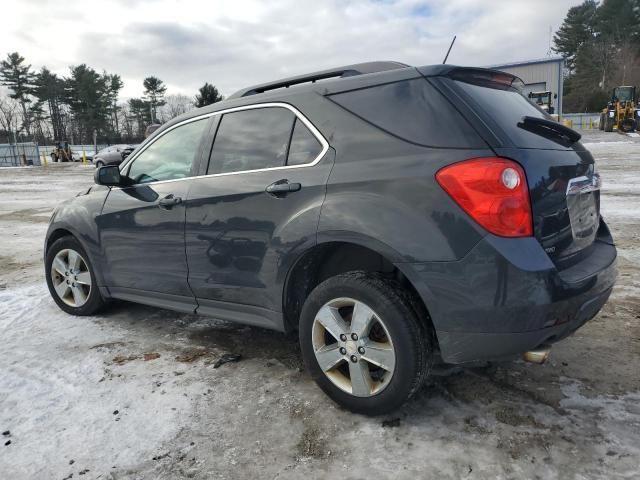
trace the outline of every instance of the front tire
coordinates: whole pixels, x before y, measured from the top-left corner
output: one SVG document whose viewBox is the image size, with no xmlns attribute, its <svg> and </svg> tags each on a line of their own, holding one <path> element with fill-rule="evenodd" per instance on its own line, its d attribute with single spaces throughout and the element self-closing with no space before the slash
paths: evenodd
<svg viewBox="0 0 640 480">
<path fill-rule="evenodd" d="M 299 336 L 304 362 L 313 379 L 329 397 L 352 412 L 370 415 L 381 415 L 399 408 L 419 389 L 430 369 L 434 357 L 430 333 L 425 323 L 420 321 L 408 295 L 398 284 L 375 273 L 357 271 L 338 275 L 323 282 L 314 289 L 306 300 L 301 313 Z"/>
<path fill-rule="evenodd" d="M 611 132 L 613 131 L 613 127 L 615 122 L 614 118 L 610 117 L 607 115 L 605 123 L 604 131 L 607 132 Z"/>
<path fill-rule="evenodd" d="M 79 316 L 92 315 L 101 309 L 105 303 L 99 291 L 93 267 L 88 256 L 80 243 L 74 237 L 66 236 L 55 241 L 48 250 L 46 254 L 45 266 L 46 280 L 51 296 L 59 307 L 64 311 L 70 314 Z"/>
</svg>

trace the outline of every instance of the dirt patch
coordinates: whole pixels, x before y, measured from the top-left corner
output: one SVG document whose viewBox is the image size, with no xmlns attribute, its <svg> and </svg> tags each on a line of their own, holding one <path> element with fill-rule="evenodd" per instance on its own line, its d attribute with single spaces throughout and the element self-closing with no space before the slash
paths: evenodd
<svg viewBox="0 0 640 480">
<path fill-rule="evenodd" d="M 519 433 L 514 435 L 506 436 L 499 438 L 496 445 L 499 450 L 506 451 L 513 460 L 517 460 L 523 458 L 531 458 L 532 463 L 537 459 L 532 452 L 538 452 L 542 451 L 545 455 L 542 460 L 547 461 L 551 461 L 550 452 L 551 442 L 547 436 L 540 434 Z"/>
<path fill-rule="evenodd" d="M 325 458 L 331 455 L 331 452 L 328 448 L 326 439 L 323 438 L 321 430 L 314 426 L 306 425 L 301 438 L 297 446 L 297 450 L 300 456 L 304 457 L 321 458 Z"/>
<path fill-rule="evenodd" d="M 248 359 L 256 358 L 268 361 L 272 359 L 277 360 L 290 369 L 302 369 L 303 365 L 298 342 L 296 336 L 288 336 L 278 332 L 254 327 L 246 327 L 238 325 L 221 324 L 214 326 L 208 326 L 192 332 L 189 336 L 190 341 L 198 344 L 210 351 L 220 350 L 224 352 L 232 352 L 240 354 L 243 358 Z"/>
<path fill-rule="evenodd" d="M 24 271 L 38 264 L 39 261 L 30 260 L 24 261 L 18 261 L 13 257 L 0 255 L 0 271 L 3 275 L 7 275 L 15 272 Z"/>
<path fill-rule="evenodd" d="M 175 357 L 175 360 L 182 363 L 191 363 L 193 362 L 210 354 L 205 350 L 192 350 L 194 351 L 189 351 L 181 354 Z"/>
<path fill-rule="evenodd" d="M 464 428 L 466 432 L 472 432 L 484 435 L 492 434 L 490 433 L 494 432 L 484 424 L 475 416 L 464 417 L 464 424 L 465 424 Z"/>
<path fill-rule="evenodd" d="M 141 357 L 134 355 L 124 356 L 126 355 L 118 355 L 112 359 L 112 363 L 116 364 L 117 365 L 123 365 L 129 362 L 137 359 Z"/>
<path fill-rule="evenodd" d="M 394 418 L 392 419 L 383 420 L 381 424 L 383 428 L 396 428 L 400 426 L 401 422 L 400 418 Z"/>
<path fill-rule="evenodd" d="M 328 458 L 332 453 L 328 443 L 329 433 L 317 423 L 318 414 L 315 409 L 306 404 L 302 404 L 296 403 L 290 407 L 289 414 L 291 419 L 301 421 L 303 426 L 303 431 L 299 440 L 296 446 L 298 457 L 303 458 Z"/>
<path fill-rule="evenodd" d="M 46 208 L 48 209 L 24 209 L 2 214 L 0 214 L 0 221 L 18 221 L 32 223 L 48 223 L 52 209 Z"/>
<path fill-rule="evenodd" d="M 125 346 L 127 342 L 118 341 L 114 341 L 112 342 L 107 342 L 94 345 L 89 348 L 92 349 L 102 349 L 111 350 L 116 348 Z"/>
<path fill-rule="evenodd" d="M 531 415 L 522 415 L 516 412 L 516 410 L 512 407 L 507 406 L 495 409 L 494 412 L 496 419 L 501 423 L 516 427 L 522 427 L 520 426 L 539 428 L 545 428 L 546 426 L 539 422 Z"/>
<path fill-rule="evenodd" d="M 160 358 L 161 355 L 159 353 L 155 352 L 151 352 L 149 353 L 144 353 L 143 356 L 143 360 L 145 361 L 149 361 L 154 360 Z"/>
</svg>

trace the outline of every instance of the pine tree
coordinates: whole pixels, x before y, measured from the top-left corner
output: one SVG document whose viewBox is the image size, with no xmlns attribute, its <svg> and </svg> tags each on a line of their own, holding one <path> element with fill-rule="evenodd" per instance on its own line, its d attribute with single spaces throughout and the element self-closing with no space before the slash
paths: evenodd
<svg viewBox="0 0 640 480">
<path fill-rule="evenodd" d="M 71 76 L 65 79 L 65 101 L 69 106 L 82 140 L 86 142 L 92 140 L 94 130 L 101 134 L 108 126 L 110 102 L 106 78 L 85 64 L 71 67 Z"/>
<path fill-rule="evenodd" d="M 219 93 L 218 89 L 213 85 L 207 82 L 199 89 L 199 93 L 195 97 L 195 101 L 194 103 L 197 108 L 203 107 L 217 102 L 223 100 L 223 98 Z"/>
<path fill-rule="evenodd" d="M 596 17 L 597 3 L 593 0 L 585 0 L 581 5 L 570 8 L 561 26 L 554 36 L 554 51 L 561 54 L 565 59 L 567 67 L 570 71 L 574 71 L 575 65 L 576 57 L 581 46 L 590 41 L 593 40 Z"/>
<path fill-rule="evenodd" d="M 46 103 L 48 107 L 54 139 L 59 140 L 63 140 L 65 136 L 65 129 L 63 117 L 62 106 L 64 91 L 64 81 L 45 67 L 44 66 L 36 76 L 34 93 L 40 102 Z"/>
<path fill-rule="evenodd" d="M 159 78 L 151 76 L 145 78 L 143 82 L 144 89 L 144 94 L 150 105 L 151 109 L 151 123 L 155 123 L 157 120 L 157 107 L 165 105 L 163 98 L 167 88 Z"/>
<path fill-rule="evenodd" d="M 119 137 L 120 133 L 120 130 L 118 122 L 118 107 L 117 102 L 120 90 L 125 86 L 120 76 L 116 74 L 109 75 L 105 71 L 103 75 L 106 81 L 109 106 L 109 113 L 111 121 L 111 128 Z"/>
<path fill-rule="evenodd" d="M 128 100 L 128 105 L 131 115 L 131 120 L 135 122 L 137 129 L 136 134 L 138 138 L 144 138 L 144 133 L 147 125 L 151 124 L 150 103 L 140 98 L 132 98 Z"/>
<path fill-rule="evenodd" d="M 620 84 L 635 85 L 640 84 L 640 0 L 604 0 L 600 3 L 590 0 L 586 0 L 580 5 L 569 10 L 562 25 L 554 37 L 555 51 L 565 56 L 568 72 L 565 82 L 563 103 L 566 111 L 597 111 L 603 108 L 611 93 L 612 88 Z"/>
</svg>

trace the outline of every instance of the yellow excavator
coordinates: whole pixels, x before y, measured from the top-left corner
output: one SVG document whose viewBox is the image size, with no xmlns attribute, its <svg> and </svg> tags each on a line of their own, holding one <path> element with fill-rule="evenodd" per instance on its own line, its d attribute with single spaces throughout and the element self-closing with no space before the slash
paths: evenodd
<svg viewBox="0 0 640 480">
<path fill-rule="evenodd" d="M 636 87 L 630 86 L 620 86 L 613 89 L 612 98 L 600 114 L 600 118 L 599 129 L 610 132 L 616 129 L 625 133 L 632 132 L 638 128 L 640 124 L 640 103 L 636 95 Z"/>
</svg>

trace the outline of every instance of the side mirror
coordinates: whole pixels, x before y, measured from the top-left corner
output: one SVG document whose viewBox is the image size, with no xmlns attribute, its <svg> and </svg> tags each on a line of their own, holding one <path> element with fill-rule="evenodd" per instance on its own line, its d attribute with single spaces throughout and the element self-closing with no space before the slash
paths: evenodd
<svg viewBox="0 0 640 480">
<path fill-rule="evenodd" d="M 97 169 L 94 174 L 94 179 L 95 183 L 99 185 L 110 186 L 120 186 L 122 183 L 122 179 L 120 174 L 119 167 L 114 165 L 110 165 L 106 166 L 103 166 Z"/>
</svg>

